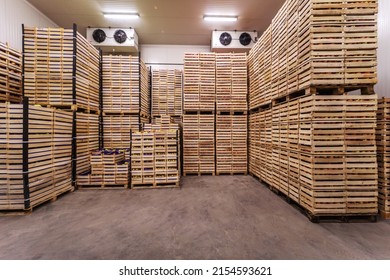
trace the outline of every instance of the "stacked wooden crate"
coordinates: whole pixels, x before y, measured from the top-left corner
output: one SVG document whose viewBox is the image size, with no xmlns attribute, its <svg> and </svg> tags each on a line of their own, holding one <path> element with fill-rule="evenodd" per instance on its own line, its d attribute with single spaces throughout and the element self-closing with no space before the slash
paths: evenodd
<svg viewBox="0 0 390 280">
<path fill-rule="evenodd" d="M 154 118 L 154 123 L 150 124 L 145 124 L 144 126 L 144 130 L 148 131 L 151 130 L 177 130 L 181 127 L 180 126 L 177 122 L 176 124 L 175 118 L 174 116 L 166 115 L 161 115 L 159 116 Z"/>
<path fill-rule="evenodd" d="M 250 149 L 250 170 L 253 174 L 298 203 L 314 216 L 327 215 L 375 215 L 377 211 L 378 190 L 377 181 L 377 167 L 375 137 L 376 117 L 376 95 L 312 95 L 276 104 L 273 108 L 251 114 Z M 264 152 L 259 154 L 257 145 Z"/>
<path fill-rule="evenodd" d="M 375 215 L 377 208 L 377 172 L 375 134 L 376 95 L 374 95 L 373 86 L 376 82 L 376 59 L 377 37 L 376 30 L 377 0 L 360 1 L 350 0 L 287 0 L 275 17 L 269 27 L 251 50 L 248 57 L 249 79 L 250 131 L 250 172 L 305 208 L 312 215 Z M 354 89 L 360 90 L 361 95 L 347 95 Z"/>
<path fill-rule="evenodd" d="M 73 168 L 72 177 L 75 184 L 78 174 L 88 171 L 90 167 L 88 161 L 88 157 L 91 150 L 99 148 L 100 84 L 100 52 L 86 40 L 77 30 L 76 24 L 72 29 L 54 28 L 41 28 L 23 27 L 24 71 L 24 95 L 29 97 L 30 103 L 73 111 L 74 125 L 73 143 L 74 147 L 72 156 L 73 160 Z"/>
<path fill-rule="evenodd" d="M 132 133 L 131 150 L 131 187 L 135 189 L 150 188 L 164 188 L 179 187 L 180 173 L 180 163 L 179 159 L 180 143 L 180 135 L 178 130 L 163 130 L 159 130 L 136 132 Z"/>
<path fill-rule="evenodd" d="M 4 103 L 0 104 L 0 120 L 2 129 L 0 131 L 0 211 L 30 211 L 33 207 L 54 199 L 61 194 L 73 189 L 71 177 L 72 171 L 72 127 L 73 115 L 69 112 L 29 105 L 26 100 L 23 104 L 16 104 Z"/>
<path fill-rule="evenodd" d="M 76 160 L 77 164 L 77 174 L 80 174 L 90 170 L 91 169 L 90 162 L 90 153 L 91 151 L 99 149 L 99 115 L 77 112 L 76 115 L 76 134 L 77 156 Z"/>
<path fill-rule="evenodd" d="M 102 95 L 103 103 L 103 139 L 105 148 L 129 148 L 131 131 L 139 131 L 142 123 L 149 123 L 149 94 L 148 71 L 145 65 L 138 56 L 110 55 L 104 55 L 102 58 L 102 81 L 103 91 Z"/>
<path fill-rule="evenodd" d="M 216 79 L 216 65 L 215 61 L 216 57 L 215 53 L 186 53 L 184 60 L 184 80 L 183 135 L 183 171 L 184 175 L 215 175 L 215 123 Z"/>
<path fill-rule="evenodd" d="M 105 149 L 103 150 L 95 150 L 91 152 L 89 160 L 91 165 L 91 172 L 86 172 L 78 176 L 78 185 L 80 188 L 99 189 L 128 188 L 129 186 L 130 162 L 126 158 L 125 151 L 121 150 L 114 150 Z"/>
<path fill-rule="evenodd" d="M 376 134 L 377 148 L 378 171 L 379 199 L 379 210 L 382 217 L 389 219 L 390 217 L 390 99 L 384 98 L 378 101 L 377 128 Z"/>
<path fill-rule="evenodd" d="M 225 54 L 216 54 L 216 148 L 216 175 L 229 174 L 247 174 L 247 78 L 246 57 L 246 53 L 227 53 Z"/>
<path fill-rule="evenodd" d="M 22 100 L 22 54 L 18 51 L 0 42 L 0 102 L 6 102 L 4 101 L 20 103 Z"/>
<path fill-rule="evenodd" d="M 23 31 L 24 53 L 24 92 L 25 96 L 29 97 L 32 104 L 48 105 L 61 108 L 79 108 L 91 112 L 99 112 L 99 66 L 100 56 L 98 50 L 94 47 L 81 35 L 77 32 L 77 28 L 72 29 L 54 28 L 38 28 L 24 27 Z"/>
<path fill-rule="evenodd" d="M 161 69 L 159 70 L 153 70 L 152 73 L 152 117 L 163 115 L 180 116 L 181 118 L 182 112 L 182 71 L 178 70 L 169 70 Z"/>
<path fill-rule="evenodd" d="M 184 111 L 215 111 L 215 105 L 216 96 L 215 92 L 216 88 L 215 79 L 215 71 L 216 67 L 215 62 L 215 53 L 186 53 L 184 60 Z"/>
<path fill-rule="evenodd" d="M 215 114 L 183 114 L 183 175 L 215 175 Z"/>
<path fill-rule="evenodd" d="M 254 109 L 262 105 L 270 103 L 273 99 L 305 89 L 311 86 L 324 87 L 347 86 L 351 88 L 375 84 L 377 80 L 376 73 L 377 57 L 376 53 L 377 45 L 377 19 L 378 5 L 377 0 L 362 1 L 348 0 L 310 0 L 306 1 L 292 0 L 287 0 L 273 20 L 271 25 L 263 34 L 250 52 L 248 59 L 250 82 L 250 108 Z"/>
</svg>

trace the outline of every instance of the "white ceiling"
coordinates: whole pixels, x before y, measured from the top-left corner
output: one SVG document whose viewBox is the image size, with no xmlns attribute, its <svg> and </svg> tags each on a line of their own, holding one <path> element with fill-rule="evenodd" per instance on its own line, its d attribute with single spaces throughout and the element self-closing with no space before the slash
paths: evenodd
<svg viewBox="0 0 390 280">
<path fill-rule="evenodd" d="M 256 30 L 261 34 L 269 25 L 273 17 L 284 2 L 284 0 L 27 0 L 61 27 L 71 28 L 73 23 L 77 24 L 80 32 L 85 35 L 85 30 L 88 26 L 95 27 L 132 27 L 136 29 L 141 44 L 166 44 L 189 45 L 210 45 L 212 30 Z M 238 21 L 231 23 L 216 23 L 203 21 L 203 14 L 225 14 L 238 15 Z M 121 20 L 107 19 L 103 17 L 103 12 L 130 12 L 137 11 L 140 15 L 140 19 L 130 20 Z"/>
</svg>

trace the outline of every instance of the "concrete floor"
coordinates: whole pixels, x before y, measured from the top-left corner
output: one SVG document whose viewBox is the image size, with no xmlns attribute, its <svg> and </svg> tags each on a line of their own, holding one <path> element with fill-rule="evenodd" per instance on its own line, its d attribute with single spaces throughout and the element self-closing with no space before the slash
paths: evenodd
<svg viewBox="0 0 390 280">
<path fill-rule="evenodd" d="M 312 224 L 303 214 L 249 176 L 223 177 L 183 177 L 182 189 L 115 191 L 79 191 L 63 196 L 56 202 L 46 204 L 34 210 L 32 215 L 17 217 L 0 217 L 0 259 L 390 259 L 390 221 L 380 220 L 376 223 L 344 224 L 340 223 Z"/>
</svg>

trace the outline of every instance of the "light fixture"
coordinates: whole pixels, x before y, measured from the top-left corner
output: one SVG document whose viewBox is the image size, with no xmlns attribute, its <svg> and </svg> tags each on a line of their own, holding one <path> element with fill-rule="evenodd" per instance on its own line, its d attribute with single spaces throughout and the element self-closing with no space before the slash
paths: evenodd
<svg viewBox="0 0 390 280">
<path fill-rule="evenodd" d="M 104 17 L 106 18 L 115 19 L 137 19 L 139 18 L 139 14 L 135 12 L 133 13 L 104 13 Z"/>
<path fill-rule="evenodd" d="M 233 16 L 215 15 L 204 15 L 203 19 L 206 21 L 221 21 L 230 22 L 234 22 L 238 20 L 238 18 L 237 16 Z"/>
</svg>

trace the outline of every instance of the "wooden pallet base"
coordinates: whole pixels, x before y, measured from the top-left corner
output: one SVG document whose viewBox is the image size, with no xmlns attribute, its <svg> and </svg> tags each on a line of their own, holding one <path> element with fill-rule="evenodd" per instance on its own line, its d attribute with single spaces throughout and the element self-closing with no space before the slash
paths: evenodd
<svg viewBox="0 0 390 280">
<path fill-rule="evenodd" d="M 390 212 L 387 212 L 380 210 L 380 216 L 384 219 L 389 220 L 390 218 Z"/>
<path fill-rule="evenodd" d="M 89 185 L 78 185 L 78 189 L 81 190 L 119 190 L 128 189 L 128 184 L 101 184 L 103 185 L 96 184 L 93 184 Z"/>
<path fill-rule="evenodd" d="M 213 172 L 193 172 L 195 173 L 191 172 L 185 172 L 184 171 L 183 176 L 215 176 L 215 173 Z"/>
<path fill-rule="evenodd" d="M 374 85 L 354 85 L 336 86 L 332 85 L 326 86 L 311 86 L 301 90 L 294 91 L 288 94 L 281 96 L 275 98 L 270 101 L 266 102 L 255 107 L 250 108 L 250 112 L 253 113 L 267 110 L 278 105 L 301 97 L 313 95 L 347 95 L 352 92 L 356 91 L 360 91 L 360 95 L 374 95 L 375 93 L 374 89 Z"/>
<path fill-rule="evenodd" d="M 284 193 L 277 189 L 271 186 L 266 182 L 260 179 L 252 174 L 249 174 L 258 180 L 273 192 L 284 199 L 290 204 L 299 210 L 302 214 L 306 215 L 311 222 L 316 223 L 336 223 L 334 222 L 342 223 L 357 222 L 361 223 L 372 222 L 372 223 L 377 222 L 377 214 L 358 214 L 354 213 L 348 214 L 350 213 L 336 214 L 320 214 L 316 213 L 316 214 L 311 213 L 306 209 Z"/>
<path fill-rule="evenodd" d="M 59 198 L 69 193 L 70 193 L 74 192 L 74 188 L 70 189 L 72 190 L 68 190 L 56 196 L 49 198 L 40 204 L 25 210 L 0 210 L 0 217 L 3 216 L 20 216 L 29 215 L 36 209 L 42 207 L 47 204 L 50 203 L 57 201 Z"/>
<path fill-rule="evenodd" d="M 135 183 L 137 184 L 131 184 L 131 188 L 134 189 L 156 189 L 175 188 L 180 188 L 180 183 L 178 182 L 174 183 L 145 183 L 141 184 Z"/>
<path fill-rule="evenodd" d="M 306 213 L 307 216 L 309 220 L 313 223 L 348 223 L 352 222 L 359 223 L 376 223 L 377 221 L 377 215 L 369 214 L 366 215 L 348 214 L 321 215 L 317 214 Z"/>
<path fill-rule="evenodd" d="M 219 176 L 245 176 L 249 174 L 246 172 L 217 172 L 216 175 Z"/>
</svg>

